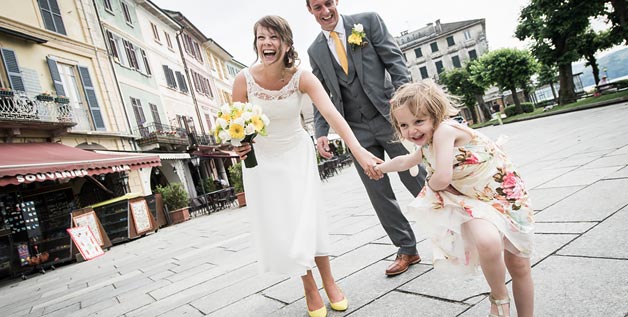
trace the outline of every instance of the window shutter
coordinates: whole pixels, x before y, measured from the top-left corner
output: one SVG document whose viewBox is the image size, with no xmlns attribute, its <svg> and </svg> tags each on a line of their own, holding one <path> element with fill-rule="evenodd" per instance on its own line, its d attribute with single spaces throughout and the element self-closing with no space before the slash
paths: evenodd
<svg viewBox="0 0 628 317">
<path fill-rule="evenodd" d="M 52 31 L 66 35 L 66 31 L 64 27 L 60 9 L 58 5 L 57 0 L 39 0 L 40 11 L 43 19 L 45 28 Z"/>
<path fill-rule="evenodd" d="M 48 57 L 47 56 L 47 61 L 49 68 L 52 80 L 53 80 L 55 89 L 57 96 L 65 96 L 66 94 L 64 88 L 56 62 L 55 60 Z"/>
<path fill-rule="evenodd" d="M 176 71 L 176 77 L 179 85 L 180 91 L 184 92 L 188 92 L 188 90 L 186 82 L 184 77 L 182 73 L 178 71 Z"/>
<path fill-rule="evenodd" d="M 2 48 L 2 55 L 5 68 L 6 69 L 10 84 L 12 89 L 18 91 L 25 91 L 24 83 L 22 77 L 17 60 L 17 56 L 13 50 Z"/>
<path fill-rule="evenodd" d="M 92 117 L 94 125 L 97 130 L 105 130 L 105 126 L 102 114 L 100 109 L 95 91 L 88 68 L 80 66 L 78 66 L 80 76 L 84 90 L 85 94 Z"/>
</svg>

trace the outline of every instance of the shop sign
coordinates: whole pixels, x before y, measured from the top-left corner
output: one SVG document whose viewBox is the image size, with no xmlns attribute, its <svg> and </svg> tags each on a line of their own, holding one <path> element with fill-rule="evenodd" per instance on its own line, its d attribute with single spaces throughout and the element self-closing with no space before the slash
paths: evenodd
<svg viewBox="0 0 628 317">
<path fill-rule="evenodd" d="M 83 177 L 89 175 L 88 171 L 84 169 L 76 170 L 57 172 L 49 172 L 32 174 L 18 175 L 16 177 L 18 183 L 27 183 L 37 181 L 43 181 L 50 180 L 71 178 L 78 177 Z"/>
<path fill-rule="evenodd" d="M 117 166 L 112 166 L 112 168 L 113 172 L 123 172 L 130 171 L 131 169 L 129 165 L 121 165 Z"/>
</svg>

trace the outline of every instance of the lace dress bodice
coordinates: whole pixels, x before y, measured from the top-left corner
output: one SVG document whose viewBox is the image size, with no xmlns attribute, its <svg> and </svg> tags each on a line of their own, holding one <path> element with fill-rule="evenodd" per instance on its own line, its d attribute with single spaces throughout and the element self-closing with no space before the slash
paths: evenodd
<svg viewBox="0 0 628 317">
<path fill-rule="evenodd" d="M 262 87 L 257 83 L 248 69 L 244 69 L 247 87 L 248 101 L 261 107 L 264 114 L 268 116 L 270 123 L 267 128 L 267 136 L 257 137 L 255 140 L 256 155 L 259 149 L 264 154 L 269 154 L 273 153 L 278 154 L 290 148 L 291 144 L 295 142 L 302 141 L 304 137 L 309 138 L 302 126 L 300 114 L 302 107 L 303 94 L 299 90 L 299 82 L 302 71 L 300 69 L 296 71 L 288 83 L 279 90 L 269 90 Z"/>
</svg>

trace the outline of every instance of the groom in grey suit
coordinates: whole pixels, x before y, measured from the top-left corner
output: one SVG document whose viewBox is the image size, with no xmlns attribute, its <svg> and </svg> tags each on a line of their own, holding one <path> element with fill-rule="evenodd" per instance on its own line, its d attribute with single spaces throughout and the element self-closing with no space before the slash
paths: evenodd
<svg viewBox="0 0 628 317">
<path fill-rule="evenodd" d="M 337 9 L 338 0 L 306 0 L 307 9 L 321 26 L 322 30 L 308 49 L 312 71 L 322 83 L 339 112 L 344 116 L 361 145 L 379 158 L 384 160 L 384 151 L 391 158 L 409 153 L 402 144 L 393 142 L 394 133 L 389 116 L 390 106 L 389 101 L 397 87 L 410 81 L 410 76 L 402 53 L 380 17 L 375 13 L 363 13 L 352 15 L 339 15 Z M 355 164 L 373 206 L 383 227 L 394 244 L 399 248 L 396 260 L 386 269 L 386 274 L 390 276 L 401 274 L 407 270 L 410 265 L 418 263 L 421 259 L 417 252 L 415 235 L 408 221 L 402 213 L 396 199 L 387 176 L 377 181 L 371 180 L 363 171 L 359 164 Z M 331 158 L 327 136 L 330 127 L 314 106 L 315 131 L 317 140 L 317 148 L 321 156 Z M 420 174 L 414 178 L 407 170 L 398 174 L 407 189 L 416 197 L 420 191 L 425 181 L 426 170 L 420 166 Z M 355 45 L 347 41 L 354 27 L 359 30 L 361 25 L 364 33 L 361 44 Z"/>
</svg>

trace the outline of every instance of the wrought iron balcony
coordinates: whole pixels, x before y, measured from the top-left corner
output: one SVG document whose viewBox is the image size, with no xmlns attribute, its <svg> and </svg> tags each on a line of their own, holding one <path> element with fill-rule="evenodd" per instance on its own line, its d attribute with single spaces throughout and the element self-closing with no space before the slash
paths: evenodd
<svg viewBox="0 0 628 317">
<path fill-rule="evenodd" d="M 185 150 L 189 144 L 186 132 L 184 129 L 158 123 L 150 123 L 142 126 L 135 130 L 135 134 L 141 136 L 137 141 L 141 147 L 160 148 L 166 147 L 166 149 L 179 150 Z"/>
<path fill-rule="evenodd" d="M 0 124 L 4 128 L 29 128 L 47 130 L 55 130 L 61 128 L 68 128 L 77 125 L 71 106 L 66 103 L 60 103 L 53 99 L 50 101 L 45 101 L 32 98 L 21 92 L 5 91 L 0 92 Z"/>
<path fill-rule="evenodd" d="M 212 135 L 203 134 L 205 135 L 191 135 L 191 136 L 197 145 L 206 146 L 212 146 L 217 145 L 215 137 Z"/>
</svg>

